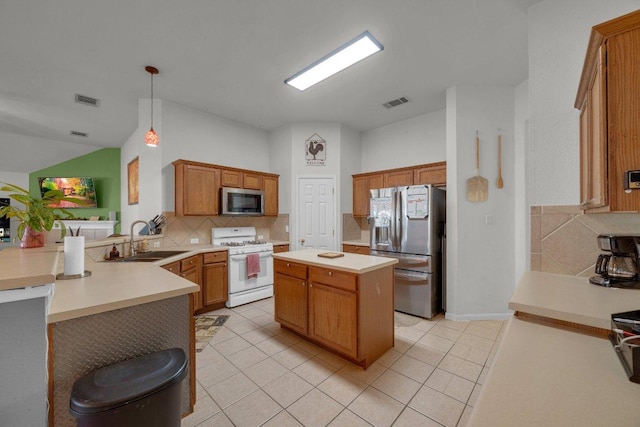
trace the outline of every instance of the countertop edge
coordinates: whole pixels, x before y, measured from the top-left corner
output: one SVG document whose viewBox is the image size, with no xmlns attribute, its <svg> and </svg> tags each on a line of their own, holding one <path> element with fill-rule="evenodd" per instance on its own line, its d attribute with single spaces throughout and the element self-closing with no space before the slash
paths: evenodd
<svg viewBox="0 0 640 427">
<path fill-rule="evenodd" d="M 375 257 L 367 255 L 344 253 L 344 257 L 334 258 L 324 258 L 318 257 L 314 258 L 313 254 L 317 252 L 328 252 L 319 250 L 307 249 L 305 250 L 273 254 L 273 259 L 278 259 L 307 264 L 318 267 L 325 268 L 331 268 L 336 270 L 359 274 L 365 273 L 397 264 L 398 260 L 393 258 Z M 339 263 L 349 260 L 360 258 L 363 259 L 373 258 L 376 262 L 372 265 L 366 265 L 360 268 L 341 265 Z M 307 251 L 315 251 L 304 257 L 299 256 Z"/>
</svg>

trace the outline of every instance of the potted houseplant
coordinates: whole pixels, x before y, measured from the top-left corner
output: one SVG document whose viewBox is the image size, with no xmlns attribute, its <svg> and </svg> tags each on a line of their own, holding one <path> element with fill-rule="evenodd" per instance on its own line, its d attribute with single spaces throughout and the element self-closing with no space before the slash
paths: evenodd
<svg viewBox="0 0 640 427">
<path fill-rule="evenodd" d="M 17 237 L 21 242 L 23 248 L 44 246 L 44 231 L 50 231 L 53 227 L 56 220 L 74 218 L 73 214 L 63 208 L 56 207 L 62 202 L 68 202 L 83 205 L 85 201 L 72 197 L 65 196 L 63 192 L 58 190 L 49 190 L 40 198 L 33 197 L 28 190 L 12 184 L 4 183 L 0 191 L 13 192 L 9 197 L 24 206 L 9 205 L 0 207 L 0 216 L 5 216 L 9 219 L 16 218 L 19 222 Z M 66 227 L 61 221 L 61 237 L 66 236 Z"/>
</svg>

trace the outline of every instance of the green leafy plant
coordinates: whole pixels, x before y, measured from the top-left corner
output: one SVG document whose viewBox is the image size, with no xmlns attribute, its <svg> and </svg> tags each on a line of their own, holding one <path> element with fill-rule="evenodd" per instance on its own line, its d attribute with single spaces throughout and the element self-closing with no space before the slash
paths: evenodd
<svg viewBox="0 0 640 427">
<path fill-rule="evenodd" d="M 86 205 L 85 201 L 77 198 L 65 196 L 63 192 L 59 190 L 50 190 L 45 192 L 42 198 L 36 198 L 32 196 L 28 190 L 12 184 L 4 183 L 0 191 L 9 192 L 14 192 L 8 196 L 25 207 L 19 207 L 15 205 L 4 206 L 0 207 L 0 216 L 6 216 L 8 218 L 16 218 L 19 222 L 17 233 L 18 239 L 22 239 L 25 233 L 27 227 L 37 232 L 50 231 L 53 227 L 56 220 L 67 219 L 71 219 L 75 216 L 70 212 L 63 208 L 52 208 L 61 202 L 68 202 L 82 205 Z M 66 236 L 66 228 L 64 223 L 60 222 L 61 230 L 61 237 Z"/>
</svg>

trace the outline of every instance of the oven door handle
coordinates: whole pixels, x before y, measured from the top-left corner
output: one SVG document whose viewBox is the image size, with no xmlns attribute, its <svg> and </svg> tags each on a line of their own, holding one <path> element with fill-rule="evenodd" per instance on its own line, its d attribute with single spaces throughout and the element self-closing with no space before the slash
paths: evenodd
<svg viewBox="0 0 640 427">
<path fill-rule="evenodd" d="M 246 259 L 247 255 L 250 255 L 248 254 L 240 254 L 236 255 L 233 255 L 229 257 L 230 259 L 235 260 L 241 260 Z M 260 258 L 271 257 L 273 253 L 274 252 L 268 251 L 264 252 L 260 252 L 259 254 Z"/>
<path fill-rule="evenodd" d="M 421 281 L 423 282 L 425 281 L 429 282 L 429 275 L 427 274 L 419 274 L 403 273 L 399 272 L 396 270 L 394 275 L 398 278 L 411 282 Z"/>
</svg>

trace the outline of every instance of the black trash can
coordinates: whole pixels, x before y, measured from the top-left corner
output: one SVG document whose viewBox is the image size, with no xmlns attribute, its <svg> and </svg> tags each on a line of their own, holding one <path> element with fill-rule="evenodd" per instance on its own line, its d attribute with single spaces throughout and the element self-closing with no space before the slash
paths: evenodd
<svg viewBox="0 0 640 427">
<path fill-rule="evenodd" d="M 148 354 L 111 365 L 92 372 L 78 379 L 73 385 L 70 401 L 70 412 L 77 420 L 78 427 L 138 427 L 143 426 L 166 427 L 179 427 L 181 422 L 182 392 L 182 381 L 186 375 L 187 358 L 184 351 L 178 347 Z"/>
</svg>

